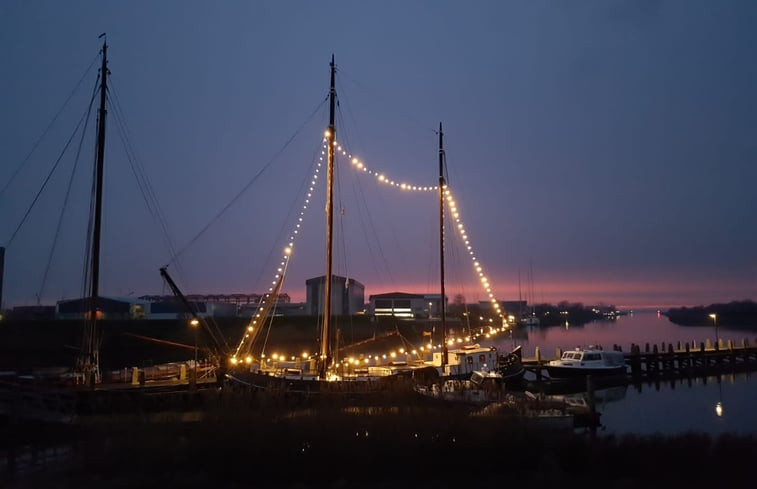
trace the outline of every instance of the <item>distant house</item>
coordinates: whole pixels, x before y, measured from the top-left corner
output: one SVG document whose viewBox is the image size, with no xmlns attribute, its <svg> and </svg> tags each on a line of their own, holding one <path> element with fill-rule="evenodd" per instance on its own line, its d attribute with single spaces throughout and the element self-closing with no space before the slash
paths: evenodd
<svg viewBox="0 0 757 489">
<path fill-rule="evenodd" d="M 369 313 L 377 317 L 384 316 L 391 316 L 410 319 L 429 318 L 440 315 L 441 309 L 441 294 L 417 294 L 398 292 L 391 292 L 389 293 L 371 295 L 369 298 Z M 445 296 L 445 305 L 448 299 Z"/>
</svg>

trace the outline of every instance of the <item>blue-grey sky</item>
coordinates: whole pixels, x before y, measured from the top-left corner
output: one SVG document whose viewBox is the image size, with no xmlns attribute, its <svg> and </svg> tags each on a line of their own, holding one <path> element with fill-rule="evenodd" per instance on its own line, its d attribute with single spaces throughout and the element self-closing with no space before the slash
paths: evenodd
<svg viewBox="0 0 757 489">
<path fill-rule="evenodd" d="M 7 246 L 3 307 L 79 296 L 94 143 L 90 121 L 47 277 L 43 279 L 79 140 L 76 136 L 22 229 L 9 240 L 84 112 L 94 86 L 102 33 L 107 32 L 112 102 L 118 101 L 130 142 L 159 201 L 171 241 L 184 252 L 173 262 L 158 225 L 146 207 L 130 166 L 113 108 L 108 113 L 101 293 L 118 296 L 168 293 L 157 270 L 167 263 L 186 293 L 264 292 L 301 208 L 327 119 L 328 63 L 333 52 L 337 63 L 338 139 L 367 166 L 403 183 L 437 184 L 437 126 L 443 122 L 449 179 L 472 247 L 498 298 L 656 306 L 689 305 L 757 298 L 757 241 L 755 183 L 757 179 L 757 4 L 750 1 L 645 0 L 559 1 L 263 1 L 99 1 L 5 1 L 0 4 L 0 183 L 4 188 L 83 76 L 82 84 L 0 198 L 0 245 Z M 343 157 L 337 165 L 337 227 L 335 272 L 361 281 L 369 294 L 395 291 L 438 292 L 437 202 L 434 192 L 401 192 L 355 171 Z M 324 180 L 320 178 L 304 218 L 283 290 L 298 300 L 304 299 L 304 279 L 324 273 Z M 486 299 L 460 240 L 448 242 L 447 293 L 463 293 L 469 302 Z M 198 239 L 193 238 L 264 168 L 262 175 Z"/>
</svg>

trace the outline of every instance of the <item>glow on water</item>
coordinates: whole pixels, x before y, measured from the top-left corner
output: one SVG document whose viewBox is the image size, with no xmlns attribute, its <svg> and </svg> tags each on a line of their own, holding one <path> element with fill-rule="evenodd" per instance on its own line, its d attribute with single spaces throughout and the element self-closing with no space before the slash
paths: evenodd
<svg viewBox="0 0 757 489">
<path fill-rule="evenodd" d="M 720 375 L 720 381 L 716 376 L 660 382 L 645 382 L 597 392 L 597 410 L 600 414 L 601 427 L 599 433 L 611 434 L 668 435 L 697 432 L 715 435 L 727 433 L 757 434 L 757 417 L 753 413 L 753 408 L 757 403 L 757 372 Z M 595 321 L 582 326 L 521 327 L 512 338 L 498 337 L 495 346 L 504 349 L 511 348 L 513 343 L 522 345 L 525 356 L 532 357 L 538 345 L 543 358 L 554 357 L 556 348 L 567 349 L 594 344 L 610 350 L 615 343 L 628 352 L 632 343 L 645 347 L 646 343 L 660 347 L 662 343 L 697 342 L 715 341 L 715 326 L 680 326 L 653 311 L 642 311 L 610 321 Z M 718 336 L 725 344 L 730 340 L 739 345 L 745 337 L 752 345 L 757 344 L 757 327 L 737 329 L 718 326 Z"/>
<path fill-rule="evenodd" d="M 554 326 L 517 327 L 513 338 L 503 335 L 496 338 L 495 345 L 503 349 L 511 348 L 514 343 L 522 346 L 524 357 L 534 357 L 535 347 L 539 347 L 542 358 L 554 356 L 556 347 L 564 350 L 591 345 L 599 345 L 606 349 L 611 349 L 614 344 L 619 345 L 623 351 L 629 351 L 632 343 L 638 344 L 644 349 L 646 343 L 660 347 L 662 343 L 677 345 L 677 343 L 715 341 L 715 329 L 712 325 L 706 326 L 681 326 L 671 322 L 663 315 L 659 315 L 654 311 L 643 311 L 621 316 L 614 320 L 596 321 L 583 325 L 573 324 Z M 725 343 L 731 339 L 738 345 L 745 338 L 752 344 L 757 344 L 757 328 L 747 329 L 732 329 L 718 325 L 718 337 Z"/>
</svg>

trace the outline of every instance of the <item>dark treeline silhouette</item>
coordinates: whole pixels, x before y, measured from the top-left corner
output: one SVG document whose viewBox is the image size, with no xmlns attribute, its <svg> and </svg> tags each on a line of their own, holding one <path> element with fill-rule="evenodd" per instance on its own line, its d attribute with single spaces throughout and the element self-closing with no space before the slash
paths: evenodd
<svg viewBox="0 0 757 489">
<path fill-rule="evenodd" d="M 672 308 L 664 312 L 671 322 L 681 325 L 702 326 L 706 325 L 713 326 L 716 320 L 718 326 L 743 327 L 748 327 L 757 328 L 757 303 L 750 300 L 745 300 L 741 301 L 733 301 L 729 303 L 716 303 L 704 306 Z M 716 314 L 716 319 L 711 318 L 711 314 Z"/>
</svg>

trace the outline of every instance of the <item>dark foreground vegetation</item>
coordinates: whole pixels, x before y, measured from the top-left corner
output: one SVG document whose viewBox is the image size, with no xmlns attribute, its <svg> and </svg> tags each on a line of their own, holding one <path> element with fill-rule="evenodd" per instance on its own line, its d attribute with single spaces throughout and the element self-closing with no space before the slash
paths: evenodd
<svg viewBox="0 0 757 489">
<path fill-rule="evenodd" d="M 343 408 L 327 407 L 284 410 L 236 398 L 202 410 L 202 421 L 189 422 L 165 417 L 161 422 L 148 422 L 139 416 L 106 418 L 77 425 L 4 424 L 0 436 L 4 466 L 0 486 L 8 488 L 138 488 L 142 487 L 181 488 L 360 488 L 399 487 L 428 488 L 502 486 L 527 483 L 534 487 L 691 487 L 752 487 L 754 458 L 757 453 L 756 437 L 731 435 L 714 438 L 695 433 L 672 437 L 604 436 L 562 430 L 530 428 L 509 418 L 470 416 L 466 410 L 423 406 Z M 39 452 L 51 447 L 61 447 L 63 456 L 34 465 L 9 467 L 12 453 L 18 459 L 31 448 Z"/>
<path fill-rule="evenodd" d="M 742 328 L 757 329 L 757 303 L 747 300 L 743 301 L 733 301 L 729 303 L 717 303 L 706 306 L 671 308 L 665 312 L 671 322 L 681 325 L 700 326 L 708 325 L 713 326 L 716 319 L 718 326 L 738 327 Z M 712 313 L 716 315 L 715 319 L 711 318 Z"/>
</svg>

